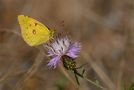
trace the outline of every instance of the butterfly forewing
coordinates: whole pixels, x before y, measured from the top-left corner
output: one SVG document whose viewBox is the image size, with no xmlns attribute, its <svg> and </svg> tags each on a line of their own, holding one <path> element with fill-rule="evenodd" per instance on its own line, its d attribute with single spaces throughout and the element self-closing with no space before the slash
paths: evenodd
<svg viewBox="0 0 134 90">
<path fill-rule="evenodd" d="M 51 35 L 50 36 L 51 32 L 46 26 L 45 26 L 41 23 L 36 20 L 31 18 L 27 16 L 21 15 L 18 16 L 20 26 L 21 26 L 22 37 L 25 39 L 23 40 L 27 42 L 27 44 L 29 44 L 31 46 L 36 46 L 46 42 L 50 39 Z"/>
</svg>

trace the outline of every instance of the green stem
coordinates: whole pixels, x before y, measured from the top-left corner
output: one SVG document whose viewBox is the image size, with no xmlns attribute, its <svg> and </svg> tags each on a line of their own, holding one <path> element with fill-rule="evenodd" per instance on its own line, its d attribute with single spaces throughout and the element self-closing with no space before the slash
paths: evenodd
<svg viewBox="0 0 134 90">
<path fill-rule="evenodd" d="M 72 70 L 74 71 L 75 75 L 77 75 L 89 82 L 94 85 L 102 89 L 103 90 L 108 90 L 102 86 L 91 80 L 86 77 L 85 77 L 79 73 L 76 69 Z M 78 81 L 78 78 L 77 79 Z"/>
<path fill-rule="evenodd" d="M 102 89 L 103 90 L 107 90 L 107 89 L 100 85 L 91 80 L 86 77 L 84 77 L 82 78 L 94 85 Z"/>
</svg>

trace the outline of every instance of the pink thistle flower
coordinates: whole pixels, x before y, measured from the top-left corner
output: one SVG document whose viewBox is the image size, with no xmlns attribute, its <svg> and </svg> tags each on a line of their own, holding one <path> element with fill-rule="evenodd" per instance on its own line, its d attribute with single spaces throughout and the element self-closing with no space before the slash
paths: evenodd
<svg viewBox="0 0 134 90">
<path fill-rule="evenodd" d="M 66 36 L 62 37 L 64 36 L 59 35 L 58 36 L 54 38 L 55 39 L 49 41 L 48 43 L 43 46 L 48 49 L 48 56 L 52 58 L 47 65 L 48 66 L 51 68 L 54 68 L 54 70 L 61 61 L 62 57 L 62 56 L 66 55 L 73 59 L 77 58 L 81 48 L 81 44 L 78 42 L 73 42 Z"/>
</svg>

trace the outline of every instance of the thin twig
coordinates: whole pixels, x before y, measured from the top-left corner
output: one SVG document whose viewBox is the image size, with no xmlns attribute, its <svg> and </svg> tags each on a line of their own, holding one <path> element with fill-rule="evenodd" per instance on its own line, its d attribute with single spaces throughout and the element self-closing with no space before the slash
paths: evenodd
<svg viewBox="0 0 134 90">
<path fill-rule="evenodd" d="M 86 77 L 83 77 L 83 79 L 84 79 L 97 87 L 101 88 L 103 90 L 109 90 L 100 85 L 91 80 Z"/>
<path fill-rule="evenodd" d="M 107 86 L 109 89 L 110 90 L 116 90 L 115 87 L 115 85 L 114 84 L 104 71 L 101 69 L 102 68 L 98 66 L 100 65 L 96 65 L 98 64 L 92 61 L 93 57 L 92 57 L 87 54 L 83 54 L 85 58 L 90 64 L 95 71 L 98 75 L 103 81 Z"/>
</svg>

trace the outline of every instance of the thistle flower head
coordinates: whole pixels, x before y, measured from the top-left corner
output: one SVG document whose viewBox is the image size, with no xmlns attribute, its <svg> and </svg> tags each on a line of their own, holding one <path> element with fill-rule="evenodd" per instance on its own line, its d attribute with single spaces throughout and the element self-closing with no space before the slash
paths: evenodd
<svg viewBox="0 0 134 90">
<path fill-rule="evenodd" d="M 58 35 L 54 38 L 55 39 L 49 41 L 48 43 L 44 45 L 46 49 L 47 47 L 48 51 L 48 56 L 50 56 L 52 58 L 47 65 L 51 68 L 56 68 L 56 66 L 60 63 L 62 58 L 64 55 L 68 56 L 73 59 L 77 58 L 81 48 L 81 44 L 78 42 L 73 42 L 66 36 L 63 37 L 63 36 L 60 35 L 62 34 Z"/>
</svg>

